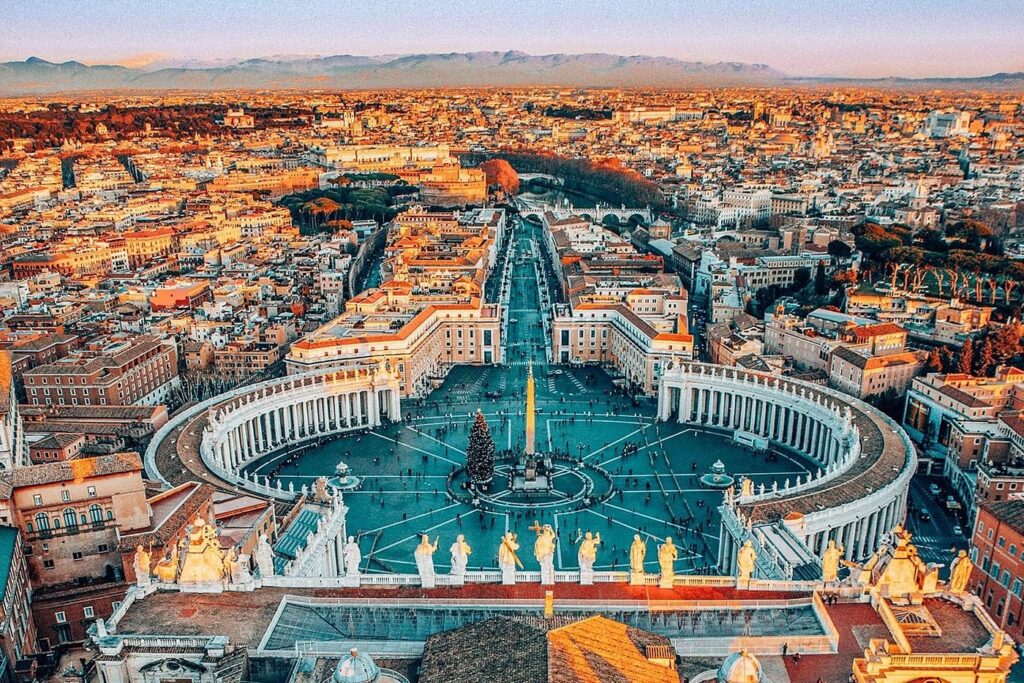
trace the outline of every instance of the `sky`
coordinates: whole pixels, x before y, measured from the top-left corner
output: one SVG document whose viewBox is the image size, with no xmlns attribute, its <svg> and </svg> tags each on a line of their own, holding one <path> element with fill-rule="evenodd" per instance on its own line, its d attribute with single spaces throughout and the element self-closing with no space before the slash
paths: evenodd
<svg viewBox="0 0 1024 683">
<path fill-rule="evenodd" d="M 0 0 L 0 61 L 19 60 L 34 56 L 53 61 L 71 60 L 139 66 L 157 60 L 254 58 L 278 55 L 385 54 L 518 50 L 533 54 L 599 52 L 663 56 L 706 62 L 731 61 L 767 64 L 793 76 L 977 76 L 1002 71 L 1024 71 L 1024 0 L 514 0 Z"/>
</svg>

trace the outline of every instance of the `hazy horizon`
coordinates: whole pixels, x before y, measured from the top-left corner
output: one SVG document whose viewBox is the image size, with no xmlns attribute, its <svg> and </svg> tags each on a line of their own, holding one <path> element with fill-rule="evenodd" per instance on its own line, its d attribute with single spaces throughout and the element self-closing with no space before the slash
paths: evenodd
<svg viewBox="0 0 1024 683">
<path fill-rule="evenodd" d="M 669 57 L 686 61 L 763 63 L 789 75 L 860 78 L 899 77 L 977 77 L 999 72 L 1024 71 L 1024 51 L 1018 37 L 1024 33 L 1024 3 L 996 0 L 977 6 L 952 0 L 906 0 L 897 4 L 871 0 L 838 0 L 834 2 L 749 0 L 640 0 L 627 4 L 606 0 L 551 2 L 524 0 L 511 9 L 480 0 L 429 2 L 397 0 L 352 4 L 283 0 L 273 2 L 231 0 L 215 3 L 187 0 L 135 3 L 122 0 L 24 3 L 13 0 L 0 0 L 6 20 L 0 28 L 0 61 L 20 61 L 32 56 L 50 61 L 145 66 L 154 62 L 240 60 L 278 56 L 381 55 L 515 50 L 533 55 L 599 53 Z"/>
</svg>

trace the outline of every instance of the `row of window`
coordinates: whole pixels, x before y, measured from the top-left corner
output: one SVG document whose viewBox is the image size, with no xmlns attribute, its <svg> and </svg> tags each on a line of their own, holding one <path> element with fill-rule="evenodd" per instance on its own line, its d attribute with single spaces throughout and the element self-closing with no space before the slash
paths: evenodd
<svg viewBox="0 0 1024 683">
<path fill-rule="evenodd" d="M 52 530 L 59 530 L 63 526 L 70 530 L 77 529 L 80 522 L 83 526 L 89 524 L 96 528 L 104 526 L 104 521 L 113 521 L 113 512 L 109 509 L 104 512 L 98 504 L 93 504 L 88 509 L 88 516 L 84 513 L 79 514 L 74 508 L 66 508 L 60 516 L 55 515 L 51 518 L 44 512 L 37 513 L 35 517 L 35 528 L 41 533 L 49 531 L 52 523 Z M 26 527 L 27 532 L 33 532 L 33 522 L 27 522 Z"/>
<path fill-rule="evenodd" d="M 69 502 L 71 499 L 71 495 L 70 490 L 62 488 L 60 493 L 62 502 Z M 33 502 L 34 506 L 39 507 L 43 505 L 43 499 L 41 494 L 33 494 Z M 96 488 L 92 485 L 87 485 L 87 495 L 91 498 L 97 496 Z"/>
</svg>

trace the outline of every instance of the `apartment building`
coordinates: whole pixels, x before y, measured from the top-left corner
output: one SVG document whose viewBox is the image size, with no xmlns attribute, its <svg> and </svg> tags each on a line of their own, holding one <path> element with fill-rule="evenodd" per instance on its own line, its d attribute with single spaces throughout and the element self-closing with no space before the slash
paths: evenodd
<svg viewBox="0 0 1024 683">
<path fill-rule="evenodd" d="M 177 349 L 174 341 L 154 335 L 142 335 L 122 342 L 113 342 L 101 347 L 77 353 L 50 364 L 41 365 L 25 373 L 24 378 L 27 403 L 34 405 L 52 404 L 78 406 L 130 405 L 135 404 L 153 405 L 166 402 L 171 390 L 179 383 Z"/>
</svg>

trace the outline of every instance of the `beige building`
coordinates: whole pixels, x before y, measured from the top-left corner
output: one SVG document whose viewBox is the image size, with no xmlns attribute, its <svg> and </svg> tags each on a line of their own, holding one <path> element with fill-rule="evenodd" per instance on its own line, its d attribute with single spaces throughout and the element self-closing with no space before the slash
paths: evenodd
<svg viewBox="0 0 1024 683">
<path fill-rule="evenodd" d="M 885 393 L 888 389 L 903 394 L 910 383 L 922 370 L 927 358 L 926 353 L 910 351 L 878 356 L 867 355 L 851 348 L 839 347 L 831 355 L 829 370 L 829 384 L 834 388 L 861 399 Z"/>
</svg>

